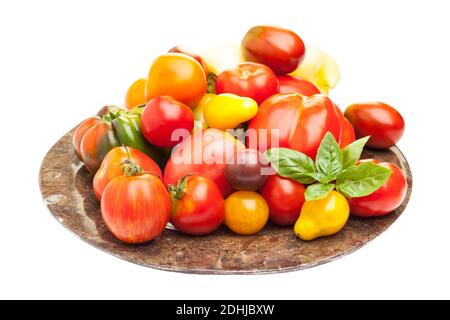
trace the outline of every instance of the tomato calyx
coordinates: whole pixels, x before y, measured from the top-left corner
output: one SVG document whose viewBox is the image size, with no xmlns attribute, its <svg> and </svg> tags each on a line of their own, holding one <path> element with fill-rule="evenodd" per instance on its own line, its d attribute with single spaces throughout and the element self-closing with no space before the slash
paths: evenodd
<svg viewBox="0 0 450 320">
<path fill-rule="evenodd" d="M 186 193 L 187 183 L 188 178 L 192 175 L 190 174 L 185 176 L 178 181 L 177 185 L 171 184 L 168 185 L 168 190 L 170 195 L 176 199 L 182 199 L 185 193 Z"/>
<path fill-rule="evenodd" d="M 102 121 L 110 123 L 111 122 L 118 117 L 124 113 L 124 110 L 123 110 L 119 107 L 113 105 L 109 105 L 107 106 L 106 106 L 99 111 L 99 115 Z"/>
</svg>

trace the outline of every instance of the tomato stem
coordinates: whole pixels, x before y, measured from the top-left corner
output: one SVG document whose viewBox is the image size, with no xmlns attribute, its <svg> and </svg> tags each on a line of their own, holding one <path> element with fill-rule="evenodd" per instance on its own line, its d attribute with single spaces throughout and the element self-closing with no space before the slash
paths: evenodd
<svg viewBox="0 0 450 320">
<path fill-rule="evenodd" d="M 186 189 L 187 181 L 190 175 L 187 175 L 185 176 L 179 180 L 177 185 L 170 184 L 168 187 L 168 189 L 169 193 L 177 199 L 181 199 L 184 195 L 186 191 Z"/>
</svg>

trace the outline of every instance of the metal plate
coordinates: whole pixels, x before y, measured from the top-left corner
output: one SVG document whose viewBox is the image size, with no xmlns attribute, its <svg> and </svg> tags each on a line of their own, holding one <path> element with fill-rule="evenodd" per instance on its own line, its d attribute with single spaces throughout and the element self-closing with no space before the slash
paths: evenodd
<svg viewBox="0 0 450 320">
<path fill-rule="evenodd" d="M 282 228 L 268 224 L 259 234 L 248 236 L 239 236 L 229 231 L 224 227 L 211 235 L 200 237 L 185 236 L 174 230 L 166 229 L 159 238 L 143 245 L 127 245 L 114 238 L 105 225 L 102 219 L 99 204 L 92 190 L 92 178 L 73 152 L 72 143 L 72 129 L 51 148 L 43 161 L 40 172 L 40 186 L 43 198 L 51 213 L 60 223 L 86 242 L 117 257 L 143 266 L 170 271 L 209 274 L 256 274 L 292 271 L 311 267 L 331 261 L 350 253 L 361 247 L 386 230 L 403 212 L 411 195 L 412 179 L 410 168 L 404 156 L 396 146 L 386 151 L 364 150 L 363 158 L 375 158 L 395 163 L 400 166 L 408 178 L 408 191 L 403 204 L 394 212 L 384 217 L 368 219 L 351 218 L 345 228 L 335 236 L 305 242 L 295 237 L 291 227 Z"/>
</svg>

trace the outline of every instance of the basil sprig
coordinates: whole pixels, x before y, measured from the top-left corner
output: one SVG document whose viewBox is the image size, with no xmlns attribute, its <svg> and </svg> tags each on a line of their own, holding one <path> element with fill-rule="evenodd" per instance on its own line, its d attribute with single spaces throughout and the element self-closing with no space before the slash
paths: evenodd
<svg viewBox="0 0 450 320">
<path fill-rule="evenodd" d="M 307 201 L 316 200 L 326 197 L 332 190 L 336 189 L 347 197 L 352 198 L 366 196 L 376 191 L 384 184 L 391 174 L 391 170 L 373 163 L 367 162 L 356 165 L 367 142 L 370 137 L 365 137 L 355 141 L 341 150 L 333 135 L 328 131 L 322 141 L 318 149 L 315 163 L 310 157 L 300 152 L 285 148 L 273 148 L 266 151 L 265 156 L 275 170 L 280 176 L 292 179 L 301 183 L 309 185 L 305 192 L 305 198 Z"/>
</svg>

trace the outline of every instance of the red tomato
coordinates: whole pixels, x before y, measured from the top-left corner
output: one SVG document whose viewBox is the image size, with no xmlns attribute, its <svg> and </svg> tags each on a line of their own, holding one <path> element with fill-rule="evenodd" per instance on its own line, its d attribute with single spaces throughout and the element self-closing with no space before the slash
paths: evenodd
<svg viewBox="0 0 450 320">
<path fill-rule="evenodd" d="M 242 41 L 242 49 L 245 60 L 264 64 L 271 68 L 277 75 L 287 74 L 294 71 L 303 60 L 305 53 L 305 46 L 301 38 L 294 32 L 286 29 L 268 26 L 257 26 L 250 29 L 244 37 Z"/>
<path fill-rule="evenodd" d="M 293 149 L 304 153 L 314 159 L 318 148 L 323 138 L 328 131 L 333 134 L 337 141 L 341 141 L 341 136 L 344 118 L 342 113 L 336 105 L 325 95 L 315 95 L 310 97 L 306 97 L 295 93 L 289 94 L 281 94 L 273 96 L 266 100 L 259 108 L 258 114 L 250 121 L 247 139 L 248 147 L 254 149 L 258 149 L 262 152 L 273 147 L 283 147 Z"/>
<path fill-rule="evenodd" d="M 312 83 L 306 80 L 299 78 L 287 75 L 281 75 L 283 76 L 278 76 L 278 80 L 280 85 L 279 93 L 298 93 L 307 96 L 311 96 L 315 94 L 321 94 L 320 90 Z"/>
<path fill-rule="evenodd" d="M 407 189 L 407 183 L 406 178 L 403 172 L 399 167 L 392 163 L 386 162 L 379 162 L 378 160 L 369 159 L 360 161 L 361 162 L 372 162 L 389 169 L 392 171 L 391 175 L 383 186 L 373 193 L 367 196 L 349 199 L 350 210 L 352 215 L 360 217 L 364 217 L 383 216 L 393 211 L 401 205 L 406 195 Z"/>
<path fill-rule="evenodd" d="M 122 175 L 114 179 L 109 183 L 104 191 L 101 202 L 101 208 L 102 216 L 106 225 L 113 235 L 124 242 L 134 244 L 143 243 L 154 239 L 160 235 L 164 229 L 169 219 L 170 213 L 170 197 L 164 185 L 160 179 L 150 174 L 141 174 L 143 175 L 131 176 Z"/>
<path fill-rule="evenodd" d="M 144 136 L 150 143 L 158 147 L 172 147 L 179 143 L 181 139 L 186 138 L 187 134 L 193 129 L 194 123 L 194 117 L 192 109 L 168 96 L 163 96 L 151 99 L 143 110 L 141 118 L 141 129 Z M 185 132 L 179 132 L 181 137 L 175 130 L 184 128 Z"/>
<path fill-rule="evenodd" d="M 341 149 L 345 148 L 348 145 L 355 141 L 355 132 L 353 127 L 351 123 L 345 118 L 344 117 L 342 132 L 340 144 Z"/>
<path fill-rule="evenodd" d="M 223 196 L 226 197 L 232 193 L 233 189 L 225 177 L 224 173 L 226 161 L 237 151 L 246 147 L 229 134 L 223 131 L 216 129 L 210 128 L 205 130 L 195 132 L 174 149 L 170 158 L 168 161 L 164 170 L 164 182 L 166 185 L 173 184 L 177 184 L 180 179 L 189 174 L 197 174 L 210 179 L 215 182 L 221 191 Z"/>
<path fill-rule="evenodd" d="M 371 137 L 366 145 L 369 147 L 380 149 L 390 148 L 398 142 L 404 133 L 405 123 L 403 118 L 397 110 L 386 104 L 379 102 L 369 102 L 365 103 L 359 103 L 350 105 L 345 112 L 345 117 L 350 121 L 354 128 L 357 138 L 365 137 L 370 135 Z"/>
<path fill-rule="evenodd" d="M 157 58 L 153 63 L 149 71 L 146 89 L 146 97 L 148 101 L 153 98 L 166 95 L 170 96 L 179 101 L 191 107 L 195 107 L 206 92 L 206 75 L 201 65 L 193 58 L 185 54 L 175 53 L 167 53 Z"/>
<path fill-rule="evenodd" d="M 239 64 L 236 68 L 225 70 L 219 74 L 216 80 L 216 94 L 227 93 L 232 93 L 240 96 L 249 97 L 255 100 L 259 104 L 269 97 L 277 93 L 278 93 L 279 87 L 278 81 L 276 76 L 271 69 L 264 65 L 257 63 L 248 62 Z"/>
<path fill-rule="evenodd" d="M 122 170 L 138 170 L 139 168 L 147 172 L 155 174 L 160 178 L 162 178 L 162 172 L 158 165 L 148 156 L 139 150 L 130 147 L 120 146 L 122 147 L 117 147 L 109 151 L 103 160 L 101 165 L 94 177 L 93 182 L 93 187 L 95 194 L 99 200 L 101 200 L 103 192 L 107 185 L 115 178 L 124 174 Z"/>
<path fill-rule="evenodd" d="M 266 201 L 269 207 L 270 218 L 273 223 L 283 226 L 292 225 L 296 222 L 300 214 L 305 199 L 304 198 L 305 187 L 301 184 L 291 179 L 282 177 L 277 174 L 268 177 L 267 181 L 259 191 Z"/>
<path fill-rule="evenodd" d="M 208 75 L 208 70 L 206 62 L 202 57 L 197 54 L 196 54 L 178 46 L 177 46 L 175 47 L 174 47 L 167 52 L 172 53 L 180 53 L 185 54 L 195 59 L 202 67 L 205 73 L 205 75 Z"/>
<path fill-rule="evenodd" d="M 171 197 L 171 215 L 170 220 L 177 230 L 190 235 L 204 235 L 214 232 L 221 224 L 225 215 L 225 207 L 224 200 L 220 191 L 216 184 L 210 179 L 197 175 L 190 175 L 181 179 L 177 186 L 173 185 L 168 186 Z"/>
</svg>

